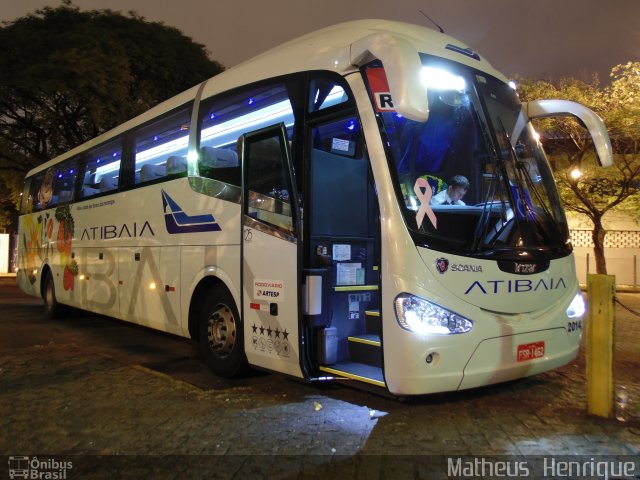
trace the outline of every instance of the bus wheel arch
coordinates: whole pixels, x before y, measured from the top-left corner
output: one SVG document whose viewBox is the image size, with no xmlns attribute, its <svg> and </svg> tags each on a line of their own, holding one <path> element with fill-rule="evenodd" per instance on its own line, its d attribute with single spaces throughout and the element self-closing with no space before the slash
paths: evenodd
<svg viewBox="0 0 640 480">
<path fill-rule="evenodd" d="M 236 303 L 230 291 L 222 281 L 215 277 L 207 277 L 200 282 L 196 288 L 189 310 L 189 333 L 198 346 L 200 355 L 207 366 L 215 373 L 224 377 L 233 377 L 243 374 L 247 369 L 247 361 L 244 349 L 244 343 L 243 326 Z"/>
</svg>

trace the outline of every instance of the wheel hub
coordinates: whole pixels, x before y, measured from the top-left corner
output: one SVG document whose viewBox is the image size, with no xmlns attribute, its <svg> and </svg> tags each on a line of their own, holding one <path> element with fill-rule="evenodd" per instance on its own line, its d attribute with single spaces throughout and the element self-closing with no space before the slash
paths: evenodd
<svg viewBox="0 0 640 480">
<path fill-rule="evenodd" d="M 208 342 L 211 349 L 218 357 L 224 357 L 230 354 L 235 344 L 236 334 L 236 329 L 235 320 L 231 311 L 226 305 L 221 305 L 213 311 L 209 317 L 208 321 L 207 330 Z"/>
</svg>

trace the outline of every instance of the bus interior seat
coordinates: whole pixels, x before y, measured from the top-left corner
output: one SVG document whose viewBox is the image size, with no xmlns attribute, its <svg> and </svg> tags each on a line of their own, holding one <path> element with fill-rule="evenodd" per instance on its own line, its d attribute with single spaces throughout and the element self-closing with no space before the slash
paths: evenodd
<svg viewBox="0 0 640 480">
<path fill-rule="evenodd" d="M 80 192 L 80 198 L 89 197 L 97 194 L 100 193 L 100 189 L 91 187 L 92 186 L 83 185 Z"/>
<path fill-rule="evenodd" d="M 118 178 L 106 175 L 101 177 L 99 185 L 100 192 L 106 192 L 114 190 L 118 188 Z"/>
<path fill-rule="evenodd" d="M 162 165 L 144 164 L 140 171 L 140 182 L 147 182 L 156 180 L 165 176 L 166 170 L 166 166 Z"/>
<path fill-rule="evenodd" d="M 174 175 L 184 173 L 187 171 L 187 161 L 186 157 L 178 156 L 171 156 L 167 159 L 166 166 L 166 175 Z"/>
<path fill-rule="evenodd" d="M 239 165 L 238 160 L 238 156 L 236 152 L 228 149 L 209 147 L 206 146 L 201 148 L 200 165 L 205 168 L 235 167 Z"/>
<path fill-rule="evenodd" d="M 63 190 L 59 192 L 58 197 L 58 202 L 61 203 L 65 203 L 69 202 L 73 200 L 73 191 L 71 190 Z"/>
<path fill-rule="evenodd" d="M 200 148 L 199 165 L 199 175 L 233 185 L 240 185 L 241 173 L 237 153 L 233 150 L 221 148 L 205 147 Z"/>
<path fill-rule="evenodd" d="M 90 171 L 87 171 L 84 176 L 84 179 L 80 188 L 79 194 L 79 198 L 87 197 L 99 192 L 96 188 L 97 187 L 96 182 L 96 176 L 95 172 L 91 173 Z"/>
</svg>

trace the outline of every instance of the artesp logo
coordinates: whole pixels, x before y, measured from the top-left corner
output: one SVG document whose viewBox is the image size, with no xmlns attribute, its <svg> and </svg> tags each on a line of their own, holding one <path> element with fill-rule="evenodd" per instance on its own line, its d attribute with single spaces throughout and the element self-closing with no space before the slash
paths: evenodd
<svg viewBox="0 0 640 480">
<path fill-rule="evenodd" d="M 449 260 L 443 257 L 442 257 L 435 260 L 435 266 L 438 271 L 440 274 L 444 274 L 448 269 L 449 265 Z"/>
</svg>

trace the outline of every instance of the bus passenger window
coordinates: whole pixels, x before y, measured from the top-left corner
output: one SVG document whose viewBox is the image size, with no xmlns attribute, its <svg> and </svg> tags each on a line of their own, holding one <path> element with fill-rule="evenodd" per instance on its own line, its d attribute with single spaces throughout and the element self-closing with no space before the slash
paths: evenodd
<svg viewBox="0 0 640 480">
<path fill-rule="evenodd" d="M 247 215 L 267 223 L 288 234 L 294 234 L 292 215 L 289 196 L 290 191 L 285 160 L 287 156 L 280 143 L 279 137 L 275 136 L 269 138 L 248 142 L 245 160 L 248 171 L 246 188 L 248 196 L 247 207 Z"/>
<path fill-rule="evenodd" d="M 73 200 L 77 170 L 77 164 L 75 159 L 70 159 L 63 163 L 39 173 L 30 179 L 30 192 L 29 197 L 24 204 L 24 208 L 32 209 L 35 202 L 35 209 L 38 210 L 54 207 L 59 204 L 67 203 Z"/>
<path fill-rule="evenodd" d="M 22 194 L 21 195 L 21 200 L 20 213 L 22 214 L 31 213 L 33 210 L 33 196 L 31 190 L 32 178 L 28 176 L 25 181 Z"/>
<path fill-rule="evenodd" d="M 336 79 L 322 78 L 311 80 L 310 85 L 310 97 L 309 112 L 315 112 L 340 104 L 351 101 L 351 99 Z"/>
<path fill-rule="evenodd" d="M 117 190 L 122 150 L 120 138 L 116 140 L 100 146 L 88 152 L 85 173 L 79 195 L 82 198 L 86 198 L 107 192 Z"/>
<path fill-rule="evenodd" d="M 186 159 L 188 147 L 190 114 L 188 109 L 182 109 L 168 115 L 135 133 L 135 184 L 159 181 L 169 176 L 174 178 L 187 175 L 187 164 Z"/>
<path fill-rule="evenodd" d="M 77 163 L 76 159 L 71 159 L 59 165 L 56 170 L 53 185 L 53 190 L 52 205 L 68 203 L 74 200 L 75 181 L 77 174 Z"/>
<path fill-rule="evenodd" d="M 35 183 L 40 185 L 36 194 L 37 206 L 39 210 L 47 208 L 51 206 L 55 203 L 55 199 L 53 197 L 53 186 L 55 175 L 53 168 L 48 168 L 44 174 L 40 182 Z"/>
<path fill-rule="evenodd" d="M 274 84 L 239 92 L 229 95 L 221 95 L 203 102 L 202 113 L 198 169 L 201 176 L 238 186 L 240 185 L 241 173 L 237 145 L 238 137 L 245 132 L 254 131 L 283 122 L 289 129 L 293 127 L 294 117 L 286 86 L 281 84 Z"/>
</svg>

